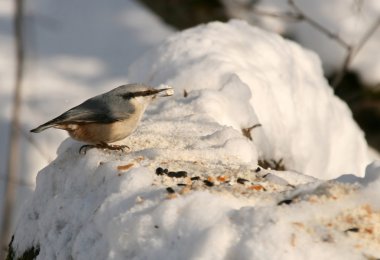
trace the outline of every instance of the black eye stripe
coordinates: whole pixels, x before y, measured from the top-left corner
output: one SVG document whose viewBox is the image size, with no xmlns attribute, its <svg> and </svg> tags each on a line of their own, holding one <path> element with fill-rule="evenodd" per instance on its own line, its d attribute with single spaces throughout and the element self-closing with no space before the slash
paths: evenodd
<svg viewBox="0 0 380 260">
<path fill-rule="evenodd" d="M 147 91 L 143 91 L 128 93 L 120 95 L 125 99 L 128 99 L 138 97 L 150 96 L 158 93 L 162 91 L 163 90 L 145 90 Z"/>
</svg>

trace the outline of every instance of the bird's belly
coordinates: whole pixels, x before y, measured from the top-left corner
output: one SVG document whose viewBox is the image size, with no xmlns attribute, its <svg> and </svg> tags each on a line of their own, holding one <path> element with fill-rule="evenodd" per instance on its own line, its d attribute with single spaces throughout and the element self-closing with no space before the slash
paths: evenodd
<svg viewBox="0 0 380 260">
<path fill-rule="evenodd" d="M 71 137 L 76 140 L 92 144 L 108 143 L 112 143 L 123 139 L 130 135 L 136 128 L 136 124 L 131 124 L 128 119 L 123 121 L 118 121 L 113 123 L 103 124 L 97 124 L 93 123 L 77 125 L 71 129 L 66 129 Z"/>
</svg>

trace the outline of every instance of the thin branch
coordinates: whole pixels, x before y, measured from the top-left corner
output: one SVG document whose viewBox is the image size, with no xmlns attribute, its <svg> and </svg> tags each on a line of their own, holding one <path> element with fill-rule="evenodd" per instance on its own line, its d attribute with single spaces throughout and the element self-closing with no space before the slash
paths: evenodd
<svg viewBox="0 0 380 260">
<path fill-rule="evenodd" d="M 5 182 L 6 180 L 7 184 L 9 182 L 16 186 L 16 185 L 18 186 L 22 186 L 27 187 L 33 189 L 35 188 L 35 184 L 25 180 L 20 179 L 18 180 L 9 180 L 3 177 L 0 177 L 0 180 Z"/>
<path fill-rule="evenodd" d="M 281 19 L 291 19 L 295 21 L 304 21 L 328 37 L 336 42 L 342 47 L 346 50 L 346 56 L 338 72 L 333 80 L 332 87 L 335 88 L 339 85 L 342 80 L 347 72 L 349 67 L 353 60 L 367 42 L 373 35 L 380 26 L 380 16 L 366 32 L 356 45 L 351 45 L 337 34 L 331 31 L 315 20 L 303 12 L 303 10 L 296 4 L 294 0 L 288 0 L 288 5 L 292 8 L 292 12 L 272 12 L 263 10 L 259 10 L 251 7 L 251 9 L 255 14 Z"/>
<path fill-rule="evenodd" d="M 333 81 L 332 85 L 334 89 L 336 89 L 346 73 L 347 73 L 349 67 L 353 60 L 367 42 L 373 35 L 379 27 L 380 25 L 380 17 L 378 17 L 378 18 L 368 30 L 354 47 L 349 50 L 343 63 L 341 67 Z"/>
<path fill-rule="evenodd" d="M 23 22 L 23 18 L 24 4 L 23 0 L 15 0 L 15 10 L 13 23 L 14 29 L 14 34 L 16 50 L 16 67 L 15 80 L 14 97 L 12 110 L 11 127 L 9 146 L 9 155 L 7 163 L 7 177 L 4 197 L 3 218 L 1 234 L 1 246 L 6 246 L 9 241 L 11 230 L 12 217 L 15 198 L 16 186 L 14 182 L 17 180 L 19 160 L 20 131 L 19 133 L 20 125 L 21 92 L 24 69 Z"/>
<path fill-rule="evenodd" d="M 253 139 L 251 134 L 251 130 L 253 130 L 255 128 L 263 126 L 259 123 L 256 123 L 258 124 L 254 124 L 253 126 L 247 128 L 243 128 L 242 131 L 243 135 L 247 137 L 248 139 L 252 141 Z"/>
<path fill-rule="evenodd" d="M 357 54 L 363 47 L 367 42 L 373 35 L 376 32 L 380 25 L 380 15 L 375 22 L 373 24 L 363 36 L 361 40 L 358 42 L 353 50 L 352 58 L 354 58 Z"/>
<path fill-rule="evenodd" d="M 348 68 L 351 62 L 353 57 L 353 53 L 352 48 L 348 50 L 345 58 L 340 68 L 337 73 L 332 82 L 332 86 L 335 90 L 337 88 L 341 81 L 342 81 L 348 70 Z"/>
<path fill-rule="evenodd" d="M 288 0 L 288 3 L 293 10 L 293 12 L 275 12 L 264 10 L 258 9 L 251 6 L 251 11 L 258 15 L 266 16 L 279 19 L 286 19 L 298 22 L 302 21 L 306 22 L 313 27 L 328 37 L 334 40 L 344 48 L 347 49 L 351 49 L 351 46 L 343 39 L 336 34 L 325 27 L 317 21 L 313 19 L 303 12 L 303 10 L 299 8 L 293 0 Z"/>
<path fill-rule="evenodd" d="M 304 19 L 306 21 L 315 28 L 329 37 L 334 40 L 346 49 L 347 53 L 345 58 L 340 68 L 333 81 L 332 86 L 335 90 L 344 77 L 347 72 L 350 65 L 357 54 L 361 50 L 365 44 L 377 30 L 380 24 L 380 16 L 374 23 L 367 31 L 355 46 L 352 46 L 345 41 L 336 34 L 330 31 L 322 25 L 308 16 L 304 14 L 302 10 L 295 4 L 294 0 L 288 0 L 288 4 L 292 7 L 294 11 L 301 15 Z"/>
<path fill-rule="evenodd" d="M 331 31 L 318 22 L 307 15 L 295 4 L 294 0 L 288 0 L 288 3 L 292 8 L 302 19 L 299 20 L 303 20 L 308 23 L 316 29 L 330 38 L 334 40 L 343 47 L 347 49 L 347 50 L 351 48 L 350 44 L 349 44 L 335 33 Z"/>
</svg>

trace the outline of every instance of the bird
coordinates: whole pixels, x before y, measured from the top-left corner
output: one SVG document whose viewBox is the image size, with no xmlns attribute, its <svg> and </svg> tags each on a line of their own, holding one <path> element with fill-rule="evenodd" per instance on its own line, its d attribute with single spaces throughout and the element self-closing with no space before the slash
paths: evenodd
<svg viewBox="0 0 380 260">
<path fill-rule="evenodd" d="M 110 144 L 124 139 L 133 133 L 137 127 L 147 106 L 158 96 L 171 96 L 174 92 L 172 88 L 166 85 L 165 88 L 157 89 L 147 85 L 138 83 L 133 83 L 120 86 L 100 95 L 95 96 L 72 108 L 55 118 L 29 131 L 39 133 L 49 128 L 53 128 L 66 130 L 71 138 L 87 144 L 80 147 L 79 153 L 86 153 L 87 149 L 98 148 L 113 150 L 124 150 L 125 145 L 110 145 Z"/>
</svg>

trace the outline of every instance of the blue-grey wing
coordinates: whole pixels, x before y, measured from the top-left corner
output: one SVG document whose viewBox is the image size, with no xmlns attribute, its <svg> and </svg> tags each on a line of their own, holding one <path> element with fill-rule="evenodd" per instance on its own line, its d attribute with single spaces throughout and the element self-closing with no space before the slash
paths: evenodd
<svg viewBox="0 0 380 260">
<path fill-rule="evenodd" d="M 109 97 L 101 95 L 90 99 L 77 106 L 72 108 L 61 115 L 30 131 L 37 132 L 42 131 L 47 128 L 52 127 L 56 125 L 69 124 L 99 123 L 110 123 L 127 119 L 134 111 L 134 107 L 125 103 L 122 98 L 109 100 Z"/>
<path fill-rule="evenodd" d="M 53 120 L 57 122 L 64 123 L 89 123 L 93 122 L 104 123 L 111 123 L 119 120 L 118 116 L 113 113 L 109 106 L 103 102 L 100 102 L 96 100 L 88 100 L 83 103 L 69 110 Z"/>
</svg>

